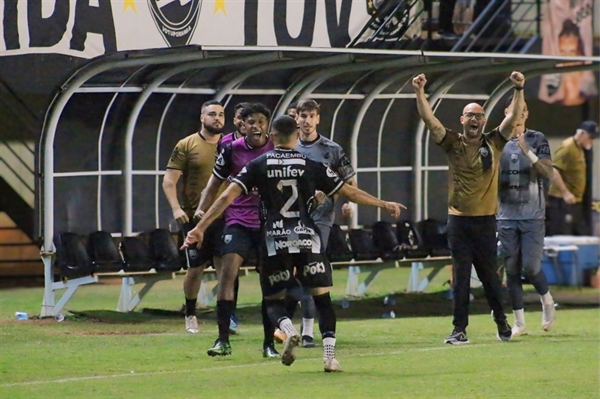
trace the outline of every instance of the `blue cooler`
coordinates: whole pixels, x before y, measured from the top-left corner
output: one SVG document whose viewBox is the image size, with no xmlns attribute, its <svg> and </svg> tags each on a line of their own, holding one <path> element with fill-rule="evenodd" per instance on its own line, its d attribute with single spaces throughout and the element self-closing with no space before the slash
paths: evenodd
<svg viewBox="0 0 600 399">
<path fill-rule="evenodd" d="M 562 285 L 579 286 L 583 283 L 584 270 L 589 269 L 597 269 L 600 265 L 600 237 L 590 236 L 557 236 L 545 237 L 544 244 L 544 256 L 542 262 L 542 268 L 546 275 L 550 285 Z"/>
</svg>

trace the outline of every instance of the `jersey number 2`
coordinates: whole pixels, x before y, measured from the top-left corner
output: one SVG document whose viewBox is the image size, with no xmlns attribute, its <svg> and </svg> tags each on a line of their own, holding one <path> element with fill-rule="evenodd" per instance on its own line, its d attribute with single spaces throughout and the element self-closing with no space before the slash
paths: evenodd
<svg viewBox="0 0 600 399">
<path fill-rule="evenodd" d="M 285 187 L 289 187 L 291 190 L 291 195 L 283 206 L 280 210 L 281 215 L 286 218 L 296 218 L 300 216 L 299 211 L 290 211 L 290 209 L 298 199 L 298 195 L 297 182 L 295 179 L 288 179 L 284 180 L 280 180 L 277 185 L 277 188 L 283 193 Z"/>
</svg>

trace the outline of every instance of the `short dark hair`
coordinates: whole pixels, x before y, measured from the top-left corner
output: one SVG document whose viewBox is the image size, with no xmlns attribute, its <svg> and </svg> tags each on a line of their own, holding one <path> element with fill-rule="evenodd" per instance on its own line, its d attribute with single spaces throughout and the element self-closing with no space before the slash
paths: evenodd
<svg viewBox="0 0 600 399">
<path fill-rule="evenodd" d="M 275 133 L 285 138 L 291 137 L 298 129 L 296 119 L 286 115 L 282 115 L 275 118 L 271 125 L 271 130 L 275 131 Z"/>
<path fill-rule="evenodd" d="M 242 109 L 241 116 L 244 120 L 251 115 L 256 113 L 263 114 L 269 120 L 271 116 L 271 112 L 264 104 L 260 103 L 250 103 L 250 104 Z"/>
<path fill-rule="evenodd" d="M 583 41 L 581 35 L 579 26 L 574 22 L 570 18 L 563 21 L 562 29 L 558 36 L 558 37 L 573 36 L 577 37 L 578 41 L 578 51 L 580 55 L 585 55 L 585 51 Z"/>
<path fill-rule="evenodd" d="M 287 108 L 286 111 L 290 109 L 297 109 L 298 105 L 298 103 L 299 102 L 295 101 L 291 103 L 290 103 Z"/>
<path fill-rule="evenodd" d="M 236 104 L 234 108 L 234 112 L 238 110 L 249 106 L 251 104 L 248 102 L 241 102 L 237 104 Z"/>
<path fill-rule="evenodd" d="M 317 114 L 320 114 L 320 106 L 315 100 L 309 99 L 303 99 L 298 102 L 298 104 L 296 108 L 298 113 L 306 111 L 313 111 L 313 110 L 317 112 Z"/>
<path fill-rule="evenodd" d="M 205 112 L 203 111 L 208 107 L 212 105 L 217 105 L 224 106 L 217 100 L 210 100 L 205 102 L 204 102 L 201 107 L 201 112 Z"/>
</svg>

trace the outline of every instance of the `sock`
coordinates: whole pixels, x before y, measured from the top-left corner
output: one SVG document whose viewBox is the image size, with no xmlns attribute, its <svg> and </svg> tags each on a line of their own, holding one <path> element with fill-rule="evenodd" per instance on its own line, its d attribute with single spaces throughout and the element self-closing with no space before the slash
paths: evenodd
<svg viewBox="0 0 600 399">
<path fill-rule="evenodd" d="M 292 322 L 288 317 L 283 317 L 278 320 L 279 327 L 280 329 L 285 332 L 288 336 L 299 335 Z"/>
<path fill-rule="evenodd" d="M 537 293 L 541 296 L 542 296 L 548 293 L 549 289 L 549 288 L 546 276 L 544 272 L 540 271 L 536 275 L 532 276 L 529 276 L 530 282 L 534 287 Z"/>
<path fill-rule="evenodd" d="M 234 302 L 229 300 L 217 300 L 217 320 L 219 335 L 219 339 L 222 340 L 229 341 L 229 328 L 231 315 L 233 310 Z"/>
<path fill-rule="evenodd" d="M 324 358 L 334 358 L 335 356 L 335 350 L 336 338 L 334 337 L 328 337 L 323 339 L 324 354 Z"/>
<path fill-rule="evenodd" d="M 284 300 L 284 306 L 289 317 L 292 319 L 298 306 L 298 299 L 290 295 L 286 295 L 285 299 Z"/>
<path fill-rule="evenodd" d="M 233 310 L 232 314 L 235 314 L 235 311 L 237 307 L 238 298 L 239 286 L 239 277 L 240 276 L 236 277 L 234 284 L 234 293 L 233 306 Z"/>
<path fill-rule="evenodd" d="M 303 318 L 302 321 L 302 335 L 305 336 L 313 337 L 314 323 L 314 318 L 306 319 L 308 318 Z"/>
<path fill-rule="evenodd" d="M 524 309 L 516 309 L 518 310 L 513 310 L 513 313 L 515 321 L 515 325 L 524 326 L 525 326 Z"/>
<path fill-rule="evenodd" d="M 548 306 L 554 306 L 554 302 L 552 297 L 550 293 L 548 291 L 546 294 L 542 295 L 540 295 L 540 299 L 543 305 Z"/>
<path fill-rule="evenodd" d="M 191 299 L 187 299 L 186 297 L 185 302 L 185 316 L 195 316 L 196 314 L 196 308 L 197 298 Z"/>
<path fill-rule="evenodd" d="M 336 325 L 336 316 L 331 301 L 330 292 L 318 296 L 314 296 L 314 300 L 316 308 L 319 313 L 319 328 L 323 338 L 328 337 L 335 337 Z"/>
<path fill-rule="evenodd" d="M 275 328 L 270 319 L 268 314 L 267 309 L 266 301 L 263 299 L 261 303 L 261 312 L 263 328 L 264 336 L 263 344 L 263 348 L 274 345 L 273 333 L 274 335 Z"/>
<path fill-rule="evenodd" d="M 267 314 L 273 326 L 278 326 L 280 318 L 288 317 L 287 313 L 284 306 L 284 299 L 271 300 L 273 299 L 265 299 L 264 301 L 266 306 Z"/>
<path fill-rule="evenodd" d="M 312 294 L 311 295 L 310 291 L 305 292 L 303 291 L 301 298 L 301 304 L 303 312 L 303 318 L 308 319 L 314 319 L 316 312 L 315 305 Z"/>
</svg>

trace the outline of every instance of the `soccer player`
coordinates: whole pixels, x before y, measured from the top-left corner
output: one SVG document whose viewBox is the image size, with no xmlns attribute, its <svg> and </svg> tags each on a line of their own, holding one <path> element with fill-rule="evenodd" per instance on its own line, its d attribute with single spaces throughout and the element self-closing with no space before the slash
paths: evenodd
<svg viewBox="0 0 600 399">
<path fill-rule="evenodd" d="M 291 365 L 296 358 L 295 349 L 301 342 L 301 337 L 289 318 L 284 305 L 285 291 L 297 282 L 312 289 L 316 307 L 320 314 L 319 326 L 324 338 L 324 371 L 329 372 L 342 371 L 335 357 L 335 345 L 336 317 L 329 292 L 332 282 L 332 270 L 324 254 L 324 249 L 316 226 L 310 215 L 311 209 L 314 205 L 316 191 L 320 190 L 330 196 L 338 193 L 357 203 L 385 208 L 395 218 L 399 217 L 403 205 L 378 199 L 361 190 L 346 184 L 328 167 L 310 159 L 295 150 L 299 135 L 296 122 L 293 118 L 284 115 L 274 119 L 270 134 L 276 148 L 253 160 L 244 168 L 204 215 L 196 227 L 188 233 L 183 247 L 201 245 L 208 227 L 238 196 L 249 193 L 256 187 L 261 200 L 261 224 L 265 250 L 260 270 L 261 286 L 271 321 L 287 334 L 282 355 L 282 364 Z"/>
<path fill-rule="evenodd" d="M 259 200 L 257 193 L 253 191 L 237 198 L 225 211 L 225 228 L 223 232 L 222 253 L 222 265 L 218 279 L 217 304 L 217 320 L 219 335 L 213 346 L 207 352 L 209 356 L 225 356 L 231 354 L 231 345 L 229 341 L 230 320 L 235 308 L 235 293 L 234 286 L 240 266 L 246 261 L 258 262 L 258 250 L 262 243 L 260 231 Z M 241 122 L 245 125 L 246 135 L 223 146 L 215 164 L 213 173 L 202 195 L 198 209 L 208 209 L 223 184 L 229 184 L 231 178 L 237 175 L 248 162 L 274 148 L 268 137 L 268 124 L 271 113 L 267 107 L 259 103 L 245 105 L 240 114 Z M 263 324 L 264 330 L 263 357 L 280 357 L 275 349 L 273 340 L 274 328 L 268 317 L 263 300 Z"/>
<path fill-rule="evenodd" d="M 314 160 L 323 163 L 336 173 L 346 184 L 356 186 L 355 173 L 350 161 L 339 144 L 319 134 L 317 130 L 320 120 L 320 105 L 312 99 L 304 99 L 299 101 L 296 107 L 297 114 L 296 119 L 300 132 L 300 138 L 297 145 L 296 150 Z M 319 228 L 323 247 L 327 248 L 329 235 L 335 218 L 334 198 L 328 197 L 315 209 L 312 217 Z M 309 292 L 305 289 L 302 293 L 301 302 L 303 313 L 302 330 L 303 347 L 314 347 L 313 331 L 315 312 L 315 305 Z M 347 202 L 342 205 L 342 214 L 347 217 L 351 217 L 353 207 Z"/>
<path fill-rule="evenodd" d="M 541 267 L 543 253 L 545 226 L 545 195 L 553 174 L 550 146 L 544 134 L 525 127 L 528 111 L 526 104 L 521 115 L 517 115 L 515 131 L 512 138 L 503 149 L 500 159 L 499 198 L 499 209 L 496 217 L 498 222 L 498 238 L 501 245 L 500 249 L 505 262 L 508 289 L 511 299 L 514 318 L 512 337 L 517 337 L 526 333 L 521 275 L 524 274 L 540 296 L 542 307 L 542 328 L 547 331 L 553 327 L 555 315 L 554 302 L 550 293 L 546 276 Z M 512 95 L 505 110 L 505 114 L 511 113 Z"/>
<path fill-rule="evenodd" d="M 483 285 L 487 301 L 492 311 L 492 315 L 497 327 L 497 339 L 504 341 L 510 340 L 512 334 L 511 328 L 507 322 L 502 303 L 502 289 L 501 282 L 497 273 L 497 260 L 496 215 L 498 203 L 498 180 L 500 155 L 507 141 L 511 138 L 517 117 L 523 113 L 524 102 L 523 89 L 525 78 L 520 72 L 514 72 L 509 76 L 514 86 L 514 102 L 510 112 L 506 115 L 499 127 L 488 133 L 482 133 L 486 123 L 485 113 L 482 106 L 476 103 L 466 104 L 460 119 L 463 129 L 462 133 L 454 132 L 446 128 L 434 115 L 424 91 L 427 80 L 424 74 L 420 74 L 413 79 L 412 84 L 415 91 L 418 111 L 435 142 L 446 152 L 449 164 L 448 227 L 448 241 L 451 252 L 453 267 L 454 327 L 452 333 L 443 342 L 450 344 L 464 344 L 469 343 L 466 332 L 468 322 L 471 269 L 473 265 Z"/>
<path fill-rule="evenodd" d="M 162 187 L 166 197 L 171 207 L 174 219 L 179 223 L 184 234 L 195 225 L 193 218 L 199 202 L 202 191 L 205 187 L 210 177 L 215 164 L 215 155 L 218 143 L 222 136 L 221 132 L 223 128 L 225 115 L 223 106 L 217 101 L 212 100 L 204 103 L 201 108 L 201 127 L 199 131 L 188 136 L 178 142 L 171 154 L 163 180 Z M 198 324 L 196 314 L 196 303 L 205 266 L 213 260 L 216 264 L 220 259 L 213 259 L 220 256 L 220 238 L 223 227 L 221 218 L 213 223 L 207 232 L 207 238 L 199 249 L 191 248 L 185 250 L 188 267 L 184 279 L 183 287 L 185 298 L 185 317 L 186 331 L 190 333 L 198 333 Z M 177 183 L 183 176 L 183 185 L 180 193 L 177 192 Z"/>
</svg>

